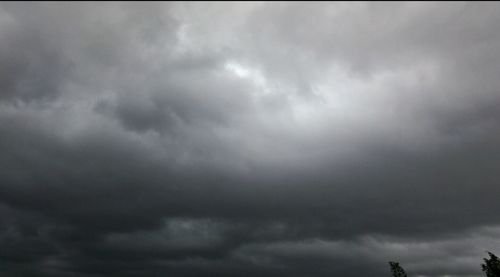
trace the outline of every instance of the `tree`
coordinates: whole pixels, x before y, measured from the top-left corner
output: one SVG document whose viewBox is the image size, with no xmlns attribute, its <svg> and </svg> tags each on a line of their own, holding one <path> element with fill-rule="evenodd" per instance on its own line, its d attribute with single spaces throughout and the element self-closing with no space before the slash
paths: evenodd
<svg viewBox="0 0 500 277">
<path fill-rule="evenodd" d="M 389 263 L 392 274 L 393 277 L 407 277 L 407 276 L 404 270 L 399 264 L 400 263 L 390 261 Z"/>
<path fill-rule="evenodd" d="M 485 273 L 487 277 L 500 277 L 500 261 L 498 257 L 492 253 L 491 252 L 487 252 L 489 255 L 489 259 L 487 258 L 483 258 L 485 264 L 481 264 L 482 269 Z"/>
</svg>

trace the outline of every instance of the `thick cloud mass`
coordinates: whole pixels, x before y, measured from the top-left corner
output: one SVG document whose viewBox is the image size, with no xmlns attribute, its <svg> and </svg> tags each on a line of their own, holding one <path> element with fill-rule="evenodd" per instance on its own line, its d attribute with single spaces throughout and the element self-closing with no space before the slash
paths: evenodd
<svg viewBox="0 0 500 277">
<path fill-rule="evenodd" d="M 479 263 L 487 250 L 500 253 L 500 187 L 497 179 L 500 160 L 500 4 L 496 3 L 174 3 L 4 3 L 0 4 L 0 276 L 146 276 L 292 276 L 389 276 L 387 260 L 399 260 L 411 276 L 481 276 Z"/>
</svg>

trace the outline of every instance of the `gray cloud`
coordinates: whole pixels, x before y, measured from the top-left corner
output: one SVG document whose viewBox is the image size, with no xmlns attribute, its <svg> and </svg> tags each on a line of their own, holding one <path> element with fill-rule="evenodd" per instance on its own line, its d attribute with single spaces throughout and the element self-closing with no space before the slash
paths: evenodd
<svg viewBox="0 0 500 277">
<path fill-rule="evenodd" d="M 500 252 L 498 232 L 499 189 L 495 178 L 500 159 L 498 137 L 500 130 L 498 64 L 500 13 L 496 3 L 167 3 L 2 3 L 0 9 L 0 274 L 8 276 L 302 276 L 388 276 L 387 260 L 399 260 L 412 276 L 480 276 L 479 262 L 487 250 Z"/>
</svg>

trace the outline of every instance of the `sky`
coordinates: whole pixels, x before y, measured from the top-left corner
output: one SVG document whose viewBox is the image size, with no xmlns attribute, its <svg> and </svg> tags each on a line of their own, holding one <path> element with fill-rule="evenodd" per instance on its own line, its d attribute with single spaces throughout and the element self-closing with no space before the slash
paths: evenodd
<svg viewBox="0 0 500 277">
<path fill-rule="evenodd" d="M 483 277 L 480 265 L 488 250 L 500 255 L 500 185 L 497 180 L 500 164 L 500 3 L 490 2 L 373 2 L 187 2 L 25 3 L 0 2 L 0 275 L 8 277 L 148 277 L 171 276 L 263 277 L 390 276 L 388 261 L 399 261 L 411 277 Z"/>
</svg>

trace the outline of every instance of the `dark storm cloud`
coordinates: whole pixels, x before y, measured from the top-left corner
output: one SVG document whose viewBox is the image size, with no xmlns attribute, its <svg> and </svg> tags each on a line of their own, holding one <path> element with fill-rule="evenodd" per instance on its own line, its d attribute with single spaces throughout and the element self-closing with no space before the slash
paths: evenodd
<svg viewBox="0 0 500 277">
<path fill-rule="evenodd" d="M 499 251 L 499 189 L 495 176 L 500 163 L 499 136 L 499 44 L 500 10 L 494 3 L 103 3 L 3 3 L 0 10 L 0 274 L 16 276 L 355 276 L 362 274 L 387 276 L 387 260 L 400 260 L 410 274 L 422 276 L 478 276 L 480 259 L 486 250 Z"/>
</svg>

